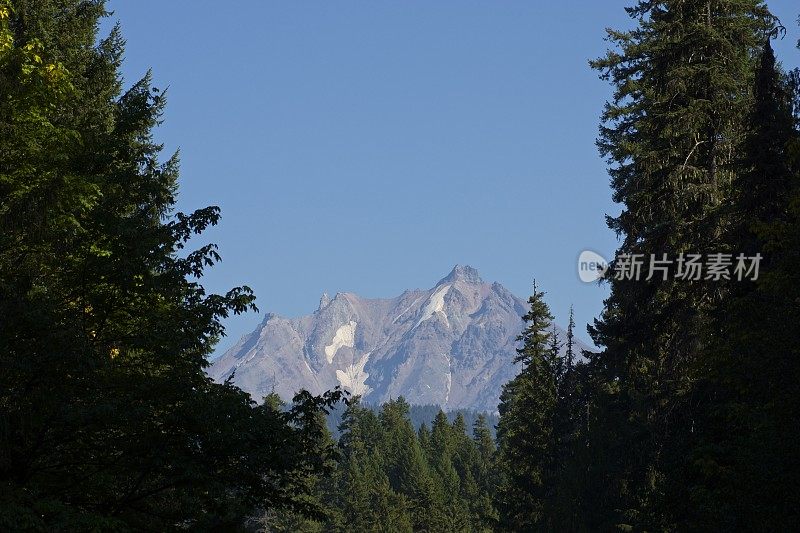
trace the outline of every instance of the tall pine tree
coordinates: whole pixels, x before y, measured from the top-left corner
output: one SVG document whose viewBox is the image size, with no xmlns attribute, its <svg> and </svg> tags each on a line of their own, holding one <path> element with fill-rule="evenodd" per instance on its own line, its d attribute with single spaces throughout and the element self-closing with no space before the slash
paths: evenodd
<svg viewBox="0 0 800 533">
<path fill-rule="evenodd" d="M 608 220 L 610 227 L 623 239 L 617 256 L 638 254 L 647 263 L 651 260 L 725 251 L 723 206 L 731 193 L 737 153 L 744 134 L 744 120 L 752 100 L 753 57 L 773 19 L 760 0 L 667 0 L 662 2 L 640 1 L 626 11 L 639 23 L 633 31 L 609 31 L 609 40 L 617 47 L 591 65 L 615 86 L 614 97 L 605 108 L 599 141 L 600 152 L 609 158 L 614 200 L 622 204 L 621 214 Z M 611 279 L 611 293 L 602 316 L 590 330 L 602 353 L 596 358 L 594 371 L 599 383 L 594 402 L 598 407 L 593 450 L 601 467 L 597 470 L 598 508 L 604 508 L 607 521 L 594 527 L 622 526 L 649 529 L 673 529 L 688 505 L 680 497 L 678 478 L 696 420 L 693 416 L 695 367 L 711 315 L 725 288 L 710 280 L 665 280 L 645 267 L 639 279 Z M 606 510 L 619 510 L 615 517 Z"/>
<path fill-rule="evenodd" d="M 301 487 L 291 486 L 297 472 L 319 471 L 325 458 L 311 453 L 316 434 L 304 423 L 311 412 L 336 399 L 301 396 L 291 410 L 279 413 L 268 405 L 255 407 L 247 394 L 229 384 L 215 384 L 204 374 L 208 356 L 223 332 L 222 318 L 254 308 L 251 290 L 240 286 L 223 295 L 208 294 L 199 282 L 205 268 L 219 259 L 213 244 L 189 252 L 186 242 L 219 220 L 219 210 L 212 206 L 188 214 L 176 213 L 178 157 L 160 158 L 161 147 L 152 137 L 165 105 L 164 94 L 152 87 L 149 74 L 123 92 L 120 72 L 124 44 L 118 27 L 98 43 L 97 28 L 106 11 L 102 0 L 0 0 L 0 318 L 0 530 L 235 528 L 260 507 L 290 507 L 308 511 Z"/>
<path fill-rule="evenodd" d="M 556 375 L 550 343 L 552 316 L 535 282 L 533 292 L 528 301 L 530 308 L 524 317 L 525 327 L 518 339 L 522 343 L 514 362 L 521 365 L 519 374 L 503 387 L 499 405 L 500 421 L 497 428 L 499 463 L 503 476 L 498 492 L 498 507 L 501 527 L 505 530 L 516 531 L 546 530 L 554 525 L 548 523 L 548 507 L 552 498 L 553 444 L 553 418 L 556 405 Z"/>
<path fill-rule="evenodd" d="M 799 520 L 795 483 L 800 470 L 797 423 L 799 397 L 796 384 L 800 378 L 800 333 L 795 325 L 800 303 L 795 274 L 800 255 L 797 246 L 797 203 L 800 198 L 800 163 L 794 151 L 800 144 L 800 133 L 792 113 L 792 86 L 778 67 L 768 38 L 762 50 L 754 84 L 754 97 L 734 191 L 729 203 L 730 222 L 727 236 L 732 249 L 749 256 L 763 255 L 758 280 L 732 278 L 729 289 L 714 318 L 713 335 L 697 372 L 700 377 L 698 411 L 703 417 L 697 428 L 697 441 L 690 455 L 691 525 L 696 528 L 723 527 L 742 530 L 786 530 Z"/>
</svg>

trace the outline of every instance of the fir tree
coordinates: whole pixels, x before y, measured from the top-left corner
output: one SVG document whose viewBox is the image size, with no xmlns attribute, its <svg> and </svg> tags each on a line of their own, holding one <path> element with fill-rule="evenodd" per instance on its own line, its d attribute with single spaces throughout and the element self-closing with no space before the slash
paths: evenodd
<svg viewBox="0 0 800 533">
<path fill-rule="evenodd" d="M 485 414 L 480 414 L 476 420 L 473 427 L 473 438 L 478 450 L 483 464 L 490 465 L 494 456 L 496 448 L 491 432 L 487 424 L 487 420 Z"/>
<path fill-rule="evenodd" d="M 552 317 L 543 296 L 534 283 L 533 293 L 528 301 L 530 308 L 524 317 L 525 327 L 518 339 L 522 344 L 514 361 L 522 365 L 519 374 L 503 387 L 499 408 L 500 420 L 498 427 L 499 463 L 503 477 L 498 493 L 498 508 L 503 529 L 514 531 L 528 531 L 553 527 L 548 522 L 548 505 L 551 497 L 553 460 L 553 417 L 556 404 L 556 384 L 550 342 Z"/>
<path fill-rule="evenodd" d="M 409 404 L 401 397 L 396 400 L 388 402 L 382 406 L 380 417 L 383 434 L 382 450 L 389 482 L 393 490 L 406 497 L 412 524 L 415 529 L 442 530 L 447 523 L 441 491 L 434 478 L 430 467 L 421 448 L 409 419 Z"/>
<path fill-rule="evenodd" d="M 383 428 L 372 410 L 361 405 L 358 398 L 347 407 L 342 416 L 340 444 L 341 458 L 338 469 L 338 485 L 329 489 L 328 502 L 341 516 L 340 524 L 327 524 L 328 529 L 339 531 L 355 530 L 360 531 L 385 530 L 411 531 L 411 518 L 408 499 L 391 486 L 386 471 L 393 466 L 387 463 L 382 446 L 384 442 Z"/>
<path fill-rule="evenodd" d="M 800 195 L 800 162 L 791 151 L 800 143 L 800 136 L 792 112 L 791 87 L 778 67 L 768 38 L 764 45 L 754 83 L 755 101 L 750 112 L 741 168 L 729 206 L 731 222 L 728 236 L 731 249 L 763 257 L 758 281 L 733 279 L 713 321 L 713 334 L 706 350 L 706 358 L 698 370 L 700 379 L 697 411 L 702 415 L 687 469 L 692 473 L 689 493 L 692 497 L 690 524 L 694 528 L 723 527 L 734 529 L 790 529 L 797 518 L 798 501 L 794 487 L 800 467 L 796 418 L 799 414 L 796 382 L 800 377 L 799 355 L 800 335 L 793 325 L 800 300 L 794 279 L 798 260 L 796 203 Z"/>
<path fill-rule="evenodd" d="M 554 370 L 555 379 L 557 388 L 560 388 L 565 369 L 564 359 L 559 355 L 563 346 L 556 327 L 554 323 L 551 329 L 549 343 L 549 361 L 548 363 Z"/>
<path fill-rule="evenodd" d="M 480 414 L 474 423 L 472 437 L 478 458 L 475 477 L 479 492 L 479 496 L 474 505 L 474 511 L 478 518 L 478 524 L 482 525 L 486 530 L 493 531 L 498 528 L 499 516 L 495 506 L 494 498 L 498 484 L 498 478 L 496 466 L 496 445 L 484 414 Z"/>
<path fill-rule="evenodd" d="M 215 344 L 224 333 L 222 318 L 255 308 L 253 295 L 247 287 L 235 288 L 223 295 L 208 294 L 199 282 L 205 268 L 220 259 L 213 244 L 189 252 L 187 241 L 219 221 L 219 208 L 209 207 L 187 214 L 175 212 L 178 172 L 177 155 L 161 160 L 161 148 L 151 133 L 163 117 L 165 94 L 152 87 L 150 74 L 123 91 L 120 71 L 124 44 L 118 27 L 98 42 L 97 29 L 105 10 L 102 0 L 1 0 L 0 7 L 0 227 L 0 428 L 0 530 L 235 529 L 261 507 L 308 509 L 303 485 L 294 485 L 298 472 L 317 475 L 327 460 L 314 443 L 319 434 L 304 423 L 315 412 L 339 398 L 301 396 L 290 410 L 280 413 L 270 405 L 256 406 L 247 394 L 228 383 L 214 384 L 203 372 Z"/>
<path fill-rule="evenodd" d="M 618 254 L 639 254 L 644 258 L 676 258 L 682 253 L 706 254 L 724 249 L 725 220 L 721 210 L 731 193 L 736 154 L 744 133 L 744 119 L 750 104 L 753 57 L 773 19 L 761 1 L 672 0 L 663 2 L 641 1 L 627 11 L 639 24 L 630 32 L 609 31 L 609 40 L 618 47 L 591 65 L 616 87 L 613 99 L 606 105 L 598 144 L 602 154 L 609 157 L 614 200 L 622 204 L 621 215 L 609 219 L 609 226 L 623 239 Z M 597 420 L 593 464 L 603 466 L 598 471 L 596 504 L 609 522 L 592 525 L 603 528 L 619 526 L 649 529 L 673 529 L 688 505 L 680 488 L 681 465 L 692 440 L 694 366 L 700 355 L 701 337 L 722 294 L 719 285 L 709 281 L 666 280 L 644 271 L 640 279 L 611 279 L 611 293 L 601 317 L 590 332 L 603 353 L 595 360 Z M 621 510 L 615 517 L 607 509 Z"/>
<path fill-rule="evenodd" d="M 575 326 L 574 315 L 574 309 L 571 305 L 570 309 L 568 325 L 567 331 L 565 361 L 565 372 L 567 376 L 573 369 L 575 362 L 575 337 L 574 330 Z"/>
</svg>

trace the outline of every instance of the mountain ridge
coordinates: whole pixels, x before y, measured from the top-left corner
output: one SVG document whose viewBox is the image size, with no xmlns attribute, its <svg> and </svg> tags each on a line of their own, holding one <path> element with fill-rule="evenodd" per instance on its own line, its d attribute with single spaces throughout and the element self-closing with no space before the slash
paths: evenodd
<svg viewBox="0 0 800 533">
<path fill-rule="evenodd" d="M 457 265 L 431 289 L 407 290 L 394 298 L 362 298 L 354 293 L 339 292 L 332 298 L 324 293 L 315 312 L 295 318 L 287 318 L 269 312 L 253 332 L 244 336 L 209 367 L 209 376 L 221 382 L 233 374 L 233 382 L 259 400 L 274 391 L 287 400 L 302 387 L 317 395 L 338 385 L 372 403 L 379 403 L 403 395 L 412 405 L 438 404 L 444 409 L 473 409 L 495 413 L 502 385 L 513 377 L 518 370 L 513 364 L 518 335 L 523 327 L 521 317 L 527 310 L 527 304 L 499 283 L 485 283 L 475 269 L 466 265 Z M 562 328 L 555 326 L 563 341 L 565 336 Z M 578 343 L 576 350 L 587 349 L 584 344 Z"/>
</svg>

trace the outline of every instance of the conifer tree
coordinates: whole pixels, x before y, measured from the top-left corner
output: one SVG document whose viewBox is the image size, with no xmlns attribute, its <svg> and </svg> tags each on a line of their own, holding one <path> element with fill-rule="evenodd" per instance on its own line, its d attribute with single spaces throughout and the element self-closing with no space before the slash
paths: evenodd
<svg viewBox="0 0 800 533">
<path fill-rule="evenodd" d="M 473 439 L 479 452 L 483 464 L 490 465 L 493 459 L 496 449 L 495 443 L 490 430 L 488 426 L 485 414 L 481 413 L 476 420 L 473 429 Z"/>
<path fill-rule="evenodd" d="M 721 527 L 746 530 L 760 529 L 791 530 L 799 503 L 794 487 L 800 469 L 797 426 L 791 422 L 799 417 L 797 385 L 800 374 L 798 362 L 800 334 L 793 325 L 800 302 L 795 273 L 800 255 L 797 246 L 797 201 L 800 197 L 800 161 L 792 151 L 800 144 L 800 133 L 792 113 L 791 85 L 777 66 L 771 43 L 766 38 L 754 82 L 754 103 L 748 118 L 748 129 L 735 187 L 729 206 L 731 222 L 728 236 L 731 249 L 750 256 L 762 254 L 759 280 L 733 279 L 713 322 L 714 334 L 707 346 L 705 363 L 697 370 L 700 377 L 698 412 L 704 415 L 697 428 L 697 441 L 689 458 L 692 484 L 688 491 L 692 498 L 690 525 L 696 528 Z"/>
<path fill-rule="evenodd" d="M 384 441 L 383 428 L 372 410 L 361 405 L 357 397 L 344 411 L 340 427 L 341 435 L 339 442 L 341 453 L 337 486 L 330 488 L 333 494 L 329 494 L 330 505 L 342 516 L 338 524 L 328 523 L 327 527 L 332 530 L 341 531 L 355 530 L 360 531 L 383 530 L 412 531 L 408 499 L 391 487 L 386 470 L 391 466 L 386 464 L 385 454 L 382 447 Z"/>
<path fill-rule="evenodd" d="M 301 395 L 292 409 L 280 413 L 269 405 L 255 406 L 249 396 L 229 383 L 215 384 L 205 375 L 206 359 L 224 331 L 221 320 L 229 315 L 254 309 L 254 295 L 244 286 L 222 295 L 208 294 L 199 282 L 205 268 L 219 259 L 214 245 L 186 251 L 187 241 L 219 220 L 219 209 L 211 206 L 188 214 L 176 213 L 178 156 L 160 159 L 161 146 L 152 138 L 165 106 L 164 94 L 153 88 L 149 74 L 123 91 L 120 71 L 124 44 L 118 27 L 98 42 L 97 28 L 106 11 L 102 0 L 1 0 L 0 9 L 0 317 L 0 530 L 235 529 L 262 507 L 289 507 L 308 512 L 301 487 L 292 486 L 297 472 L 316 473 L 327 458 L 308 453 L 317 433 L 304 423 L 312 413 L 336 400 L 336 394 L 319 399 Z"/>
<path fill-rule="evenodd" d="M 564 360 L 560 354 L 563 344 L 560 338 L 555 324 L 553 324 L 551 329 L 549 341 L 549 364 L 554 370 L 554 374 L 557 388 L 561 388 L 560 387 L 565 368 Z"/>
<path fill-rule="evenodd" d="M 481 468 L 482 459 L 475 442 L 467 433 L 466 423 L 463 414 L 459 412 L 453 421 L 451 428 L 452 449 L 451 460 L 459 481 L 458 508 L 461 514 L 460 521 L 465 524 L 467 529 L 482 531 L 487 526 L 485 517 L 491 516 L 491 500 L 490 493 L 480 485 L 484 474 Z"/>
<path fill-rule="evenodd" d="M 425 454 L 428 461 L 431 461 L 431 433 L 426 423 L 424 421 L 420 426 L 418 430 L 418 438 L 421 448 Z"/>
<path fill-rule="evenodd" d="M 407 500 L 413 529 L 434 530 L 446 530 L 447 523 L 441 491 L 434 478 L 428 463 L 416 437 L 416 433 L 408 420 L 409 406 L 402 396 L 396 400 L 390 401 L 382 406 L 380 417 L 383 434 L 382 450 L 390 485 L 394 491 L 403 495 Z"/>
<path fill-rule="evenodd" d="M 498 527 L 499 517 L 494 501 L 498 483 L 498 478 L 496 466 L 496 445 L 484 414 L 479 414 L 473 426 L 473 440 L 478 457 L 477 467 L 475 477 L 478 487 L 480 496 L 474 507 L 480 523 L 486 530 L 493 531 Z"/>
<path fill-rule="evenodd" d="M 575 363 L 575 336 L 574 332 L 575 326 L 574 313 L 574 309 L 571 305 L 570 309 L 566 340 L 565 345 L 566 345 L 565 362 L 565 371 L 567 375 L 572 371 Z"/>
<path fill-rule="evenodd" d="M 614 200 L 622 204 L 621 215 L 609 219 L 609 226 L 623 239 L 618 254 L 639 254 L 642 259 L 677 259 L 681 253 L 708 254 L 724 248 L 725 221 L 721 208 L 730 195 L 738 150 L 744 133 L 744 119 L 752 99 L 753 57 L 773 19 L 761 1 L 670 0 L 663 2 L 639 1 L 627 11 L 639 24 L 631 31 L 609 31 L 609 39 L 617 47 L 591 65 L 616 87 L 613 99 L 605 107 L 598 145 L 602 154 L 609 157 Z M 722 294 L 719 285 L 707 280 L 689 281 L 652 275 L 645 270 L 638 279 L 611 278 L 611 293 L 602 316 L 590 330 L 596 344 L 604 348 L 593 368 L 600 386 L 594 392 L 597 416 L 593 453 L 597 453 L 597 501 L 609 521 L 595 526 L 672 530 L 686 506 L 666 494 L 676 486 L 695 422 L 692 416 L 694 366 L 700 355 L 701 337 Z M 607 509 L 620 510 L 615 517 Z"/>
<path fill-rule="evenodd" d="M 462 497 L 462 483 L 466 472 L 456 470 L 458 435 L 450 424 L 444 412 L 440 410 L 435 417 L 431 430 L 431 452 L 430 463 L 431 469 L 438 483 L 438 492 L 442 500 L 442 513 L 448 531 L 460 531 L 468 528 L 469 522 L 469 512 L 465 501 Z M 462 416 L 460 427 L 463 436 L 464 427 Z"/>
<path fill-rule="evenodd" d="M 547 523 L 552 486 L 553 452 L 553 417 L 556 405 L 556 384 L 550 343 L 552 315 L 543 299 L 544 293 L 540 292 L 534 282 L 533 292 L 528 301 L 530 308 L 524 317 L 525 327 L 518 339 L 522 344 L 515 359 L 521 366 L 519 374 L 503 387 L 499 408 L 500 420 L 498 427 L 499 463 L 503 476 L 498 492 L 498 508 L 503 529 L 513 531 L 543 530 L 553 526 Z"/>
</svg>

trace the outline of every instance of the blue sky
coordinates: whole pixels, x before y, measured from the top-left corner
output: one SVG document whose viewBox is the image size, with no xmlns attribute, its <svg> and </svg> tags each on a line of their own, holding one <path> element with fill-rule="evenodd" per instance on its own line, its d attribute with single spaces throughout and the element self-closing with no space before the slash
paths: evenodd
<svg viewBox="0 0 800 533">
<path fill-rule="evenodd" d="M 152 67 L 156 86 L 169 89 L 165 121 L 156 134 L 169 152 L 181 148 L 180 209 L 186 211 L 212 204 L 222 207 L 223 221 L 200 240 L 218 243 L 224 260 L 206 275 L 205 287 L 218 292 L 243 283 L 255 289 L 261 313 L 230 319 L 219 353 L 255 327 L 265 311 L 291 316 L 313 312 L 322 292 L 352 291 L 366 297 L 390 297 L 408 288 L 430 288 L 457 263 L 475 266 L 486 281 L 499 281 L 519 296 L 527 296 L 535 276 L 560 324 L 573 303 L 582 338 L 586 325 L 601 311 L 606 288 L 580 283 L 576 270 L 577 255 L 586 247 L 610 256 L 618 243 L 603 218 L 619 210 L 611 201 L 605 165 L 595 149 L 599 113 L 611 90 L 586 64 L 605 50 L 604 27 L 629 27 L 623 1 L 536 2 L 415 1 L 411 2 L 217 2 L 193 0 L 111 0 L 112 20 L 120 20 L 128 44 L 123 73 L 130 84 Z M 768 3 L 790 32 L 774 46 L 788 67 L 799 63 L 796 0 L 775 0 Z"/>
</svg>

